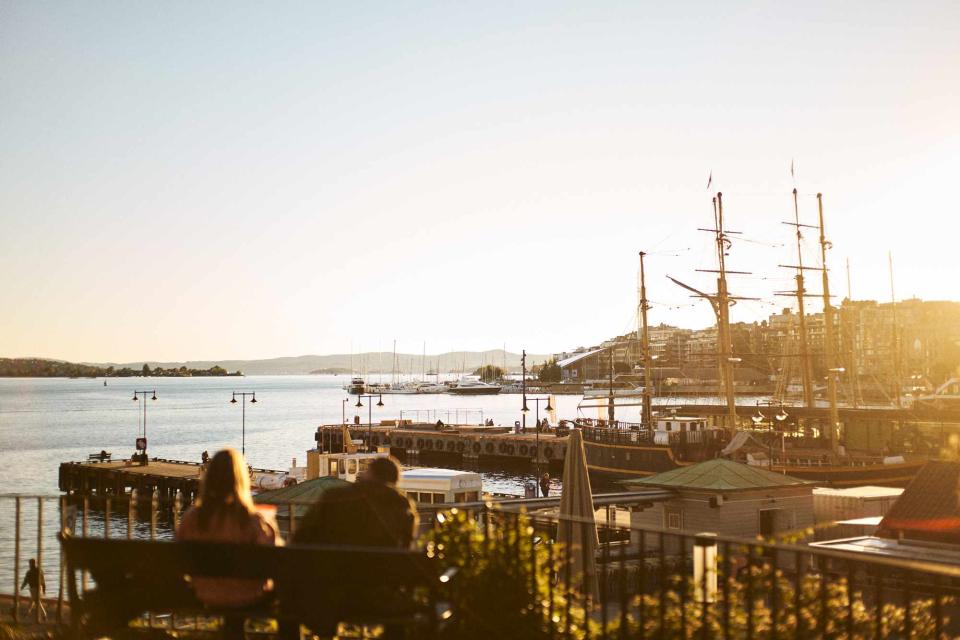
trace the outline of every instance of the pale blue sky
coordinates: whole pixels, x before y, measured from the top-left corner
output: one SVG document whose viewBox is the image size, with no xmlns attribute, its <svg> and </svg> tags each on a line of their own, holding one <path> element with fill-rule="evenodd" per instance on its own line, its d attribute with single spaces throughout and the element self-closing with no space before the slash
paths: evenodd
<svg viewBox="0 0 960 640">
<path fill-rule="evenodd" d="M 803 217 L 815 221 L 814 192 L 824 192 L 836 292 L 847 292 L 843 261 L 851 259 L 854 297 L 888 299 L 887 250 L 894 250 L 898 297 L 957 298 L 958 178 L 960 169 L 960 5 L 954 2 L 652 3 L 330 3 L 0 2 L 0 257 L 0 355 L 95 360 L 241 358 L 389 348 L 394 337 L 403 351 L 507 347 L 542 352 L 587 345 L 634 326 L 637 251 L 647 249 L 652 321 L 705 327 L 713 315 L 664 278 L 665 272 L 708 288 L 709 277 L 692 270 L 710 266 L 709 238 L 694 229 L 711 224 L 707 174 L 724 193 L 730 225 L 751 240 L 733 247 L 730 266 L 755 272 L 730 286 L 773 302 L 738 305 L 733 319 L 760 319 L 784 303 L 770 294 L 789 285 L 790 241 L 790 161 L 795 158 Z"/>
</svg>

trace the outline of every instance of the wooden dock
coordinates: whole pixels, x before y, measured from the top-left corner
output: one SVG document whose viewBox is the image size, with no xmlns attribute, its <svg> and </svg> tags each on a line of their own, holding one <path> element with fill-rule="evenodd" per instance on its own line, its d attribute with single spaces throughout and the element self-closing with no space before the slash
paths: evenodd
<svg viewBox="0 0 960 640">
<path fill-rule="evenodd" d="M 539 465 L 545 468 L 561 469 L 566 452 L 567 435 L 558 437 L 554 431 L 545 431 L 537 434 L 535 427 L 528 427 L 525 433 L 515 433 L 513 427 L 464 425 L 445 425 L 442 429 L 428 423 L 398 426 L 394 424 L 380 424 L 370 427 L 363 425 L 348 425 L 351 440 L 362 440 L 365 446 L 389 448 L 392 454 L 402 459 L 414 458 L 439 462 L 484 461 Z M 341 451 L 343 446 L 343 425 L 325 425 L 317 428 L 315 438 L 320 450 Z"/>
<path fill-rule="evenodd" d="M 190 504 L 198 494 L 203 468 L 200 463 L 155 458 L 151 458 L 146 464 L 125 460 L 74 462 L 62 462 L 59 469 L 59 489 L 69 494 L 111 497 L 129 497 L 134 489 L 140 499 L 148 499 L 156 494 L 160 503 L 172 502 L 179 492 L 184 505 Z M 283 472 L 263 469 L 252 469 L 253 473 L 278 474 Z"/>
</svg>

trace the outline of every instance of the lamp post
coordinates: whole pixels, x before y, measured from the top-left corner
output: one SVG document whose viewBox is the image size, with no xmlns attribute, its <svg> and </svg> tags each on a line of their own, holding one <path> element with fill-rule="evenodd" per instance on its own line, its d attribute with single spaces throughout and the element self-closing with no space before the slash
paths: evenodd
<svg viewBox="0 0 960 640">
<path fill-rule="evenodd" d="M 369 394 L 371 395 L 359 394 L 355 407 L 359 408 L 363 407 L 362 401 L 363 397 L 368 399 L 368 427 L 367 448 L 368 452 L 372 450 L 372 398 L 377 396 L 378 400 L 377 406 L 383 408 L 384 404 L 382 401 L 382 395 L 378 394 L 377 395 Z"/>
<path fill-rule="evenodd" d="M 547 404 L 545 409 L 548 413 L 553 410 L 549 397 L 545 398 L 540 397 L 528 398 L 524 395 L 524 403 L 522 409 L 524 418 L 529 411 L 527 404 L 527 399 L 536 403 L 536 435 L 535 439 L 536 443 L 536 456 L 535 456 L 537 480 L 537 494 L 539 497 L 540 464 L 541 450 L 539 446 L 540 423 L 539 418 L 539 403 L 544 400 Z"/>
<path fill-rule="evenodd" d="M 241 396 L 242 412 L 242 453 L 245 457 L 245 411 L 246 397 L 251 396 L 250 403 L 256 403 L 255 392 L 239 392 L 233 391 L 232 396 L 231 403 L 234 404 L 238 403 L 237 396 Z"/>
<path fill-rule="evenodd" d="M 157 400 L 156 390 L 151 390 L 149 391 L 134 391 L 133 400 L 135 402 L 139 401 L 139 396 L 143 396 L 144 401 L 142 406 L 143 412 L 143 434 L 142 441 L 143 447 L 136 447 L 140 449 L 146 461 L 147 447 L 146 416 L 147 414 L 147 394 L 150 393 L 152 402 Z M 139 419 L 139 410 L 138 412 L 138 421 Z M 138 445 L 140 444 L 138 440 Z"/>
</svg>

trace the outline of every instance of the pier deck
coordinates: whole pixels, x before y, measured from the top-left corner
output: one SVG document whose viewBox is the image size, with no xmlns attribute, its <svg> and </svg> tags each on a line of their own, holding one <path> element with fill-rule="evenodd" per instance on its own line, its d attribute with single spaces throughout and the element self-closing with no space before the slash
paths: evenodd
<svg viewBox="0 0 960 640">
<path fill-rule="evenodd" d="M 61 491 L 82 495 L 92 495 L 116 497 L 129 496 L 134 489 L 142 500 L 156 494 L 161 502 L 172 501 L 179 491 L 184 504 L 190 504 L 198 493 L 202 470 L 201 463 L 155 458 L 151 458 L 146 465 L 128 460 L 73 462 L 61 463 L 59 471 L 59 487 Z M 252 469 L 252 471 L 264 474 L 281 474 L 282 472 L 263 469 Z"/>
<path fill-rule="evenodd" d="M 365 445 L 389 448 L 392 453 L 401 457 L 433 458 L 439 460 L 462 460 L 497 459 L 501 461 L 547 465 L 557 468 L 561 467 L 566 453 L 567 435 L 557 436 L 555 431 L 536 432 L 535 428 L 529 426 L 525 433 L 515 433 L 513 427 L 465 425 L 446 425 L 440 430 L 434 425 L 413 424 L 400 426 L 379 424 L 374 426 L 348 425 L 351 440 L 362 440 Z M 326 425 L 318 427 L 315 437 L 320 450 L 340 451 L 343 445 L 342 436 L 343 425 Z"/>
</svg>

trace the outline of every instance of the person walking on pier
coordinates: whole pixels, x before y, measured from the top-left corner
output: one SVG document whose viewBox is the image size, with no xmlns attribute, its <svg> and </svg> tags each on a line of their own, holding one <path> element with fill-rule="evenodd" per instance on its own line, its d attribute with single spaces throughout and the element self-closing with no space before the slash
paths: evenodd
<svg viewBox="0 0 960 640">
<path fill-rule="evenodd" d="M 46 588 L 44 575 L 42 570 L 37 564 L 36 559 L 31 558 L 29 561 L 29 567 L 24 579 L 20 587 L 21 592 L 24 588 L 29 587 L 30 597 L 30 604 L 27 613 L 28 615 L 37 607 L 44 620 L 48 617 L 42 601 Z"/>
<path fill-rule="evenodd" d="M 548 473 L 544 473 L 539 481 L 540 490 L 541 490 L 542 497 L 549 497 L 550 487 L 550 477 Z"/>
</svg>

